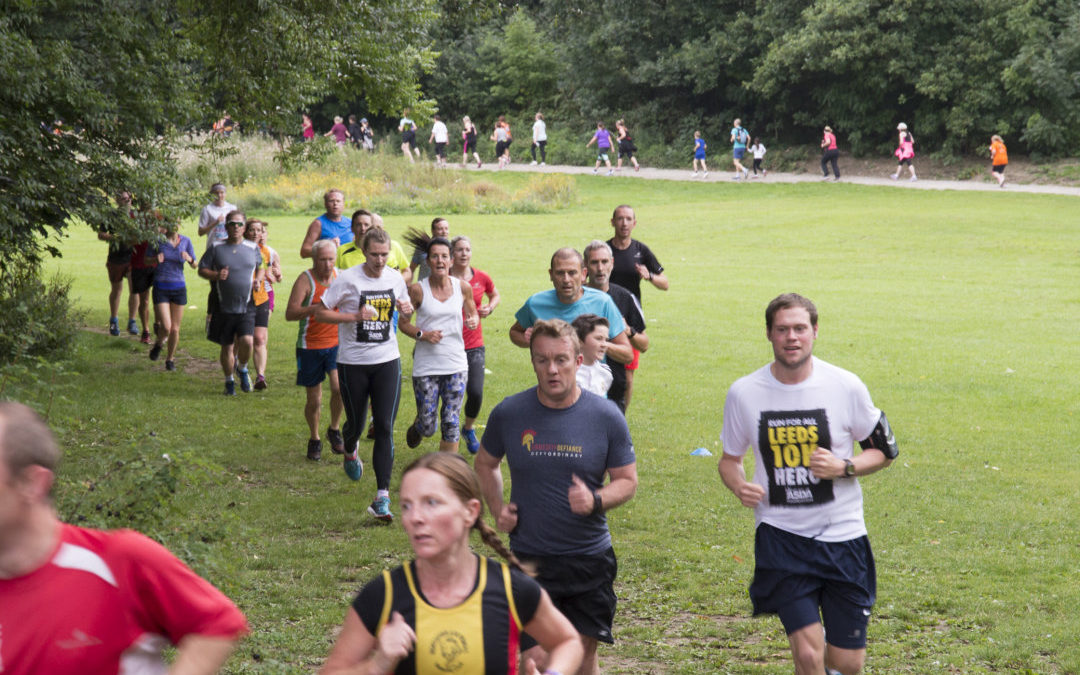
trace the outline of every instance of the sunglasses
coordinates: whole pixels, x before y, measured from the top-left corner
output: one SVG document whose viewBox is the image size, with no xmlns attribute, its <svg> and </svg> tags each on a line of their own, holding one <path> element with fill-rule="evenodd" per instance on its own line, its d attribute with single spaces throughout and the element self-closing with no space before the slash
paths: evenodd
<svg viewBox="0 0 1080 675">
<path fill-rule="evenodd" d="M 244 226 L 247 224 L 243 221 L 228 221 L 226 224 L 227 228 L 229 226 Z"/>
</svg>

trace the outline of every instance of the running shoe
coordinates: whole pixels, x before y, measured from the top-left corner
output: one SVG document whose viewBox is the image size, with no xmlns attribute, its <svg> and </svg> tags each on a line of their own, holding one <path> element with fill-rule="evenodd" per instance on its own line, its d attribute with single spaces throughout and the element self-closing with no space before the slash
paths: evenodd
<svg viewBox="0 0 1080 675">
<path fill-rule="evenodd" d="M 241 390 L 245 393 L 250 393 L 252 390 L 252 383 L 249 372 L 247 369 L 236 371 L 240 378 Z"/>
<path fill-rule="evenodd" d="M 138 332 L 137 324 L 135 319 L 129 319 L 127 326 L 127 332 L 132 335 L 139 335 L 139 330 Z"/>
<path fill-rule="evenodd" d="M 709 172 L 707 171 L 705 171 L 702 176 L 703 180 L 705 178 L 707 178 Z"/>
<path fill-rule="evenodd" d="M 597 169 L 593 169 L 592 172 L 594 175 L 598 174 L 598 170 Z"/>
<path fill-rule="evenodd" d="M 749 170 L 745 168 L 742 171 L 742 175 L 743 179 L 746 179 L 749 173 Z"/>
<path fill-rule="evenodd" d="M 166 360 L 165 367 L 166 371 L 175 371 L 176 369 L 175 360 Z"/>
<path fill-rule="evenodd" d="M 462 434 L 465 439 L 468 452 L 472 454 L 477 454 L 480 446 L 479 441 L 476 436 L 475 429 L 463 429 Z"/>
<path fill-rule="evenodd" d="M 254 385 L 254 390 L 264 390 L 268 387 L 264 376 L 260 374 L 256 378 Z"/>
<path fill-rule="evenodd" d="M 319 461 L 321 458 L 321 451 L 322 441 L 318 439 L 309 439 L 306 456 L 308 460 L 315 461 Z"/>
<path fill-rule="evenodd" d="M 225 383 L 224 396 L 236 396 L 235 386 L 235 382 L 232 380 L 227 380 Z"/>
<path fill-rule="evenodd" d="M 120 332 L 118 320 L 116 317 L 110 318 L 109 327 L 109 334 L 113 336 L 119 336 Z"/>
<path fill-rule="evenodd" d="M 382 496 L 375 499 L 367 509 L 368 513 L 377 519 L 383 522 L 390 523 L 393 519 L 393 515 L 390 511 L 390 501 L 389 497 Z"/>
<path fill-rule="evenodd" d="M 911 176 L 909 180 L 912 182 L 913 182 L 917 181 L 917 177 L 915 176 Z"/>
<path fill-rule="evenodd" d="M 344 458 L 343 467 L 346 474 L 352 481 L 359 481 L 363 474 L 363 464 L 359 457 L 354 453 L 351 459 L 347 454 Z"/>
<path fill-rule="evenodd" d="M 612 176 L 613 174 L 613 170 L 611 169 L 609 169 L 606 173 L 607 176 Z"/>
<path fill-rule="evenodd" d="M 890 179 L 895 181 L 898 180 L 898 175 L 894 174 L 890 174 Z"/>
<path fill-rule="evenodd" d="M 542 167 L 546 166 L 546 163 L 545 162 L 541 162 L 540 165 Z"/>
<path fill-rule="evenodd" d="M 408 428 L 406 434 L 406 441 L 409 448 L 416 448 L 422 442 L 422 436 L 418 428 L 416 428 L 415 424 L 411 424 Z"/>
<path fill-rule="evenodd" d="M 151 348 L 149 352 L 149 359 L 152 361 L 156 361 L 159 357 L 162 350 L 162 345 L 159 343 L 155 343 Z"/>
<path fill-rule="evenodd" d="M 328 428 L 326 432 L 326 436 L 330 445 L 331 451 L 335 454 L 344 454 L 344 442 L 342 434 L 340 430 L 331 428 Z"/>
<path fill-rule="evenodd" d="M 535 166 L 537 165 L 537 161 L 536 160 L 532 160 L 530 164 L 531 166 Z"/>
<path fill-rule="evenodd" d="M 144 330 L 141 335 L 141 342 L 144 344 L 151 344 L 151 339 L 149 331 Z"/>
<path fill-rule="evenodd" d="M 694 171 L 692 175 L 692 177 L 697 177 L 699 172 L 698 171 Z"/>
</svg>

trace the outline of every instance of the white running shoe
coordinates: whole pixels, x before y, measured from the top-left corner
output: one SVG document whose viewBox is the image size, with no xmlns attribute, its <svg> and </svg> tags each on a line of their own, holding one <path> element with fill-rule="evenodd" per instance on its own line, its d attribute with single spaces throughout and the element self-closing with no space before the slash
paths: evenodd
<svg viewBox="0 0 1080 675">
<path fill-rule="evenodd" d="M 537 161 L 536 160 L 532 160 L 534 161 L 531 161 L 530 165 L 535 166 L 537 165 Z"/>
</svg>

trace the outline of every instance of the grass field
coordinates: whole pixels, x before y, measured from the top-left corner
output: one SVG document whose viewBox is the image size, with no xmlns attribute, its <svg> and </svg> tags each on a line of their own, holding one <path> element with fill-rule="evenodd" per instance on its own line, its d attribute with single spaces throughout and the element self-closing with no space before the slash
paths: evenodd
<svg viewBox="0 0 1080 675">
<path fill-rule="evenodd" d="M 913 191 L 843 185 L 711 185 L 579 177 L 577 206 L 551 214 L 510 216 L 460 215 L 451 219 L 452 233 L 472 236 L 475 265 L 492 274 L 504 300 L 485 324 L 489 370 L 483 416 L 500 398 L 535 383 L 526 355 L 506 337 L 514 312 L 530 293 L 550 287 L 545 270 L 552 250 L 610 236 L 610 210 L 625 201 L 638 209 L 637 235 L 665 264 L 672 290 L 646 289 L 643 301 L 653 345 L 642 361 L 629 414 L 641 481 L 636 499 L 609 515 L 620 563 L 615 647 L 600 650 L 606 672 L 790 673 L 786 639 L 775 617 L 750 619 L 746 589 L 753 569 L 752 516 L 724 488 L 716 472 L 724 394 L 733 380 L 771 359 L 762 319 L 766 302 L 792 289 L 815 299 L 821 313 L 817 355 L 860 375 L 894 427 L 902 453 L 890 470 L 863 479 L 868 527 L 877 558 L 879 600 L 871 624 L 867 673 L 1080 673 L 1078 572 L 1080 464 L 1074 456 L 1080 387 L 1076 373 L 1080 211 L 1074 198 L 1035 195 Z M 97 509 L 86 484 L 124 459 L 144 457 L 149 472 L 167 452 L 182 469 L 176 494 L 152 532 L 238 601 L 254 631 L 230 662 L 229 672 L 307 672 L 319 667 L 355 590 L 380 570 L 409 556 L 401 526 L 377 527 L 363 511 L 375 491 L 370 473 L 354 485 L 328 451 L 322 463 L 306 462 L 302 393 L 294 384 L 294 325 L 284 322 L 283 305 L 292 281 L 303 268 L 297 248 L 311 217 L 264 215 L 287 272 L 271 324 L 270 389 L 225 400 L 214 346 L 201 337 L 207 285 L 188 271 L 189 297 L 176 373 L 166 373 L 134 338 L 106 336 L 104 248 L 87 229 L 73 232 L 56 267 L 72 277 L 89 322 L 74 363 L 65 366 L 50 387 L 8 383 L 6 393 L 46 408 L 67 452 L 58 497 L 67 517 L 125 525 Z M 406 388 L 398 423 L 397 471 L 415 456 L 437 448 L 430 438 L 417 450 L 406 449 L 402 436 L 415 408 Z M 387 218 L 390 234 L 430 222 L 431 214 Z M 510 192 L 523 186 L 528 176 L 511 174 L 492 177 Z M 700 445 L 713 451 L 713 458 L 689 456 Z"/>
</svg>

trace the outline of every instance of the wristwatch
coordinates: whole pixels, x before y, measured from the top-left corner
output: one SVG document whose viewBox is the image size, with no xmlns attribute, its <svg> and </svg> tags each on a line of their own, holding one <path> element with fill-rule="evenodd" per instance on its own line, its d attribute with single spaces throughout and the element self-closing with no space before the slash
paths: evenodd
<svg viewBox="0 0 1080 675">
<path fill-rule="evenodd" d="M 415 340 L 419 341 L 422 337 L 423 336 L 423 332 L 422 330 L 418 330 L 415 336 Z"/>
<path fill-rule="evenodd" d="M 844 459 L 844 471 L 843 476 L 849 478 L 855 476 L 855 467 L 853 463 L 850 459 Z"/>
</svg>

